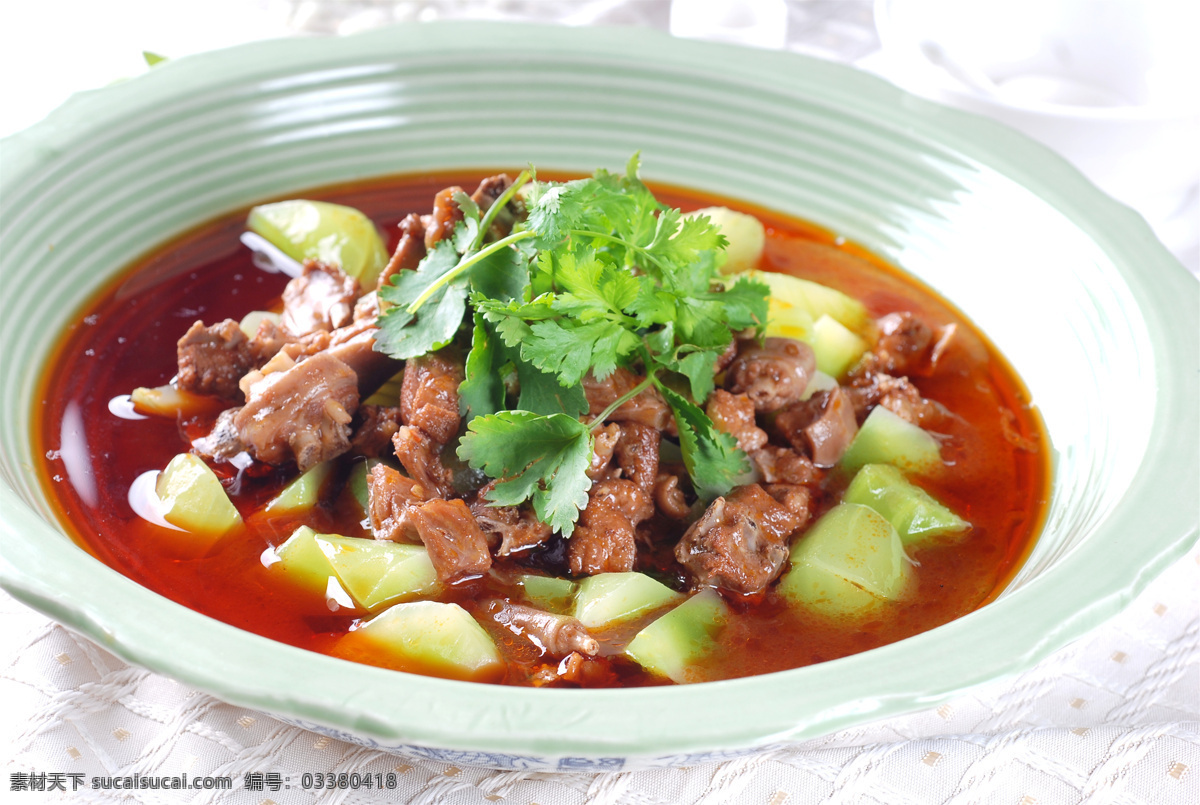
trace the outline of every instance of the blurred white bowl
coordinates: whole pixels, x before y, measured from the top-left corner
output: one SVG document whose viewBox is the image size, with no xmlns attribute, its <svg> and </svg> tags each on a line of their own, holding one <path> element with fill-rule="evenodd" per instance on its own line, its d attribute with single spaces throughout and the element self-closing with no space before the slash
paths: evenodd
<svg viewBox="0 0 1200 805">
<path fill-rule="evenodd" d="M 989 116 L 1018 129 L 1062 153 L 1108 193 L 1137 209 L 1153 224 L 1163 241 L 1176 253 L 1195 246 L 1197 193 L 1200 179 L 1200 94 L 1194 85 L 1200 73 L 1200 51 L 1192 40 L 1200 25 L 1200 4 L 1147 0 L 1014 0 L 964 3 L 957 0 L 875 0 L 875 18 L 883 50 L 871 68 L 909 90 L 935 100 Z"/>
</svg>

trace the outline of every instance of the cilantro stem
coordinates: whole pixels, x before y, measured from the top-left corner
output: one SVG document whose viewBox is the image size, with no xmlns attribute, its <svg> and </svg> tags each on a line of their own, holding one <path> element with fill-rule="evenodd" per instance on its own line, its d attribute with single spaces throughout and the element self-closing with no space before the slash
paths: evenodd
<svg viewBox="0 0 1200 805">
<path fill-rule="evenodd" d="M 637 396 L 651 386 L 656 383 L 655 373 L 652 373 L 640 383 L 632 389 L 619 397 L 598 415 L 593 421 L 589 429 L 594 432 L 599 429 L 607 418 L 611 414 L 626 402 Z"/>
<path fill-rule="evenodd" d="M 517 178 L 493 203 L 488 209 L 480 221 L 479 228 L 472 250 L 478 249 L 496 217 L 520 189 L 524 185 L 532 178 L 529 170 L 523 170 Z"/>
<path fill-rule="evenodd" d="M 596 238 L 609 241 L 616 244 L 621 245 L 642 255 L 652 261 L 661 269 L 670 269 L 658 257 L 642 247 L 628 241 L 618 236 L 597 231 L 583 230 L 573 230 L 568 230 L 568 234 L 574 236 Z"/>
<path fill-rule="evenodd" d="M 489 256 L 517 242 L 538 235 L 532 230 L 524 230 L 510 235 L 489 245 L 481 250 L 463 258 L 458 264 L 437 279 L 415 300 L 405 309 L 409 314 L 413 314 L 441 288 L 447 285 L 474 265 Z"/>
</svg>

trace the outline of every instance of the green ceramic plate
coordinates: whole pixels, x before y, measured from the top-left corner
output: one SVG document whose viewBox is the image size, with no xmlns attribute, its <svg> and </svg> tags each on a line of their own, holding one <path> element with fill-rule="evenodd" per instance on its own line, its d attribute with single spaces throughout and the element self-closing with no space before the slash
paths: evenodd
<svg viewBox="0 0 1200 805">
<path fill-rule="evenodd" d="M 1062 160 L 1007 129 L 914 98 L 871 76 L 794 55 L 672 40 L 652 32 L 481 24 L 403 26 L 350 38 L 267 42 L 168 63 L 135 80 L 76 97 L 42 123 L 1 143 L 0 233 L 5 315 L 0 320 L 0 539 L 0 581 L 12 594 L 123 657 L 234 702 L 359 742 L 461 762 L 509 768 L 612 768 L 692 762 L 820 734 L 931 705 L 979 683 L 1021 671 L 1114 613 L 1197 539 L 1198 286 L 1136 215 L 1100 193 Z M 105 280 L 154 246 L 220 213 L 314 186 L 406 171 L 527 164 L 582 172 L 621 165 L 640 148 L 649 178 L 753 202 L 815 221 L 905 267 L 954 301 L 987 332 L 1027 381 L 1057 449 L 1053 499 L 1044 536 L 1019 576 L 995 604 L 931 632 L 857 656 L 770 676 L 673 688 L 600 691 L 505 689 L 403 675 L 320 656 L 251 635 L 172 604 L 98 563 L 63 535 L 40 487 L 30 439 L 36 381 L 57 335 Z"/>
</svg>

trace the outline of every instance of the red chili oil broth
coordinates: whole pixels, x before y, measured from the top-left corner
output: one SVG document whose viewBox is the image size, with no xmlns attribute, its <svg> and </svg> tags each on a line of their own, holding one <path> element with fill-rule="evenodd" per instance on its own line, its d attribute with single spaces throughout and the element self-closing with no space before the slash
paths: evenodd
<svg viewBox="0 0 1200 805">
<path fill-rule="evenodd" d="M 367 613 L 345 610 L 331 611 L 325 600 L 271 572 L 261 559 L 264 550 L 281 545 L 298 525 L 307 524 L 319 532 L 366 536 L 344 493 L 298 517 L 268 518 L 258 511 L 296 472 L 259 466 L 239 476 L 229 465 L 215 465 L 247 524 L 200 559 L 174 558 L 162 528 L 135 515 L 127 496 L 135 477 L 163 467 L 211 425 L 212 417 L 178 421 L 159 418 L 124 419 L 110 411 L 110 401 L 139 387 L 165 385 L 176 372 L 176 341 L 197 318 L 212 323 L 258 309 L 276 309 L 288 277 L 259 270 L 238 238 L 246 222 L 244 210 L 194 230 L 139 261 L 98 294 L 67 329 L 42 380 L 34 426 L 43 482 L 67 532 L 92 555 L 140 584 L 180 604 L 237 627 L 315 652 L 337 653 L 337 640 Z M 919 586 L 907 603 L 886 606 L 866 622 L 842 623 L 800 611 L 772 592 L 729 601 L 732 613 L 716 649 L 695 671 L 695 680 L 746 676 L 812 664 L 891 643 L 962 616 L 992 599 L 1011 579 L 1030 549 L 1043 520 L 1049 495 L 1048 439 L 1026 391 L 1011 367 L 952 305 L 907 275 L 816 226 L 761 209 L 678 188 L 655 187 L 659 199 L 685 210 L 720 204 L 756 214 L 767 226 L 767 245 L 760 267 L 812 279 L 861 299 L 874 317 L 896 311 L 913 311 L 934 327 L 956 321 L 959 330 L 933 376 L 915 378 L 923 396 L 939 401 L 959 418 L 941 452 L 954 469 L 921 485 L 973 525 L 968 538 L 958 544 L 911 550 Z M 397 224 L 409 212 L 427 213 L 437 190 L 455 184 L 471 189 L 487 172 L 402 176 L 293 194 L 356 206 L 380 224 L 396 246 Z M 508 663 L 504 684 L 525 684 L 547 661 L 527 642 L 490 623 L 473 599 L 506 594 L 502 581 L 546 560 L 536 557 L 521 563 L 497 559 L 497 573 L 453 587 L 440 599 L 464 604 L 487 627 Z M 662 684 L 629 661 L 614 657 L 590 684 L 610 687 Z M 683 580 L 666 544 L 641 552 L 638 568 Z M 849 480 L 834 472 L 817 498 L 817 515 L 831 507 Z M 79 483 L 61 456 L 89 469 L 95 484 Z M 395 667 L 386 657 L 359 655 L 354 659 Z M 345 483 L 346 466 L 327 490 Z M 1037 444 L 1036 451 L 1021 448 L 1021 439 Z M 636 624 L 624 627 L 623 639 L 632 637 Z"/>
</svg>

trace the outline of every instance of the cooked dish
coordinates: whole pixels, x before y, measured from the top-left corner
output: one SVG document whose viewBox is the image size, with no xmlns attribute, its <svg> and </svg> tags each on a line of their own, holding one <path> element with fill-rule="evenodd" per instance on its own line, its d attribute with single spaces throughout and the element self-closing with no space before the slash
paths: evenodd
<svg viewBox="0 0 1200 805">
<path fill-rule="evenodd" d="M 698 682 L 800 667 L 902 639 L 974 610 L 1001 589 L 1031 545 L 1046 503 L 1048 444 L 1018 377 L 970 323 L 927 288 L 812 226 L 759 210 L 738 212 L 695 193 L 663 187 L 657 197 L 638 179 L 636 157 L 624 172 L 558 182 L 520 175 L 407 177 L 267 204 L 204 228 L 148 258 L 85 311 L 44 382 L 43 438 L 48 484 L 68 526 L 97 557 L 166 597 L 237 626 L 305 648 L 404 671 L 514 685 L 599 687 Z M 238 241 L 248 221 L 254 254 Z"/>
</svg>

